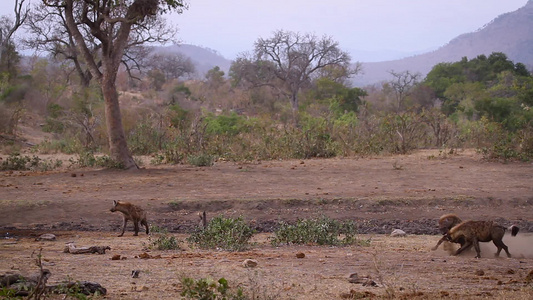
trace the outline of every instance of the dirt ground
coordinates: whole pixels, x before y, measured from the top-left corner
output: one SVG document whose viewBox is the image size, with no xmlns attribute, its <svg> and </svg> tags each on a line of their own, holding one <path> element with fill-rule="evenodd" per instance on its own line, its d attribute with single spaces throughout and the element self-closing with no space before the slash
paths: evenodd
<svg viewBox="0 0 533 300">
<path fill-rule="evenodd" d="M 240 285 L 264 299 L 322 299 L 374 297 L 417 298 L 469 298 L 532 299 L 533 291 L 529 274 L 533 269 L 533 163 L 505 163 L 484 161 L 473 151 L 466 150 L 450 155 L 435 151 L 421 151 L 412 155 L 358 159 L 352 158 L 318 159 L 299 161 L 266 161 L 250 163 L 217 162 L 214 167 L 202 168 L 183 165 L 150 166 L 138 171 L 83 169 L 67 169 L 50 172 L 0 172 L 0 257 L 0 272 L 17 272 L 28 274 L 36 270 L 32 257 L 32 251 L 43 248 L 44 265 L 52 272 L 51 283 L 69 278 L 100 282 L 108 291 L 107 299 L 179 299 L 180 278 L 187 276 L 197 278 L 227 278 L 231 286 Z M 147 209 L 149 223 L 166 228 L 182 241 L 198 223 L 198 212 L 206 211 L 208 218 L 218 215 L 245 218 L 260 232 L 253 239 L 258 243 L 248 252 L 204 251 L 190 248 L 184 242 L 183 250 L 147 252 L 152 256 L 160 255 L 161 259 L 139 259 L 149 240 L 143 232 L 137 237 L 132 236 L 131 225 L 124 237 L 117 238 L 122 216 L 109 212 L 113 200 L 129 201 Z M 464 219 L 495 220 L 504 225 L 517 224 L 521 230 L 517 237 L 506 236 L 504 240 L 514 257 L 493 259 L 494 245 L 483 244 L 481 259 L 475 259 L 472 254 L 454 257 L 443 250 L 429 251 L 439 238 L 436 223 L 439 215 L 454 212 Z M 371 239 L 370 246 L 330 247 L 306 246 L 270 246 L 268 238 L 279 222 L 326 215 L 335 219 L 356 221 L 361 239 Z M 74 255 L 61 252 L 68 241 L 80 246 L 109 245 L 112 249 L 103 255 Z M 370 277 L 376 286 L 348 282 L 348 276 L 354 273 L 361 277 Z M 35 241 L 35 237 L 43 233 L 55 233 L 59 239 L 53 242 Z M 241 264 L 246 258 L 257 259 L 258 267 L 245 269 Z M 403 239 L 388 236 L 395 228 L 404 230 L 409 235 Z M 139 278 L 131 278 L 131 270 L 140 270 Z M 120 254 L 125 260 L 111 261 L 111 256 Z M 306 254 L 304 259 L 295 258 L 298 251 Z"/>
</svg>

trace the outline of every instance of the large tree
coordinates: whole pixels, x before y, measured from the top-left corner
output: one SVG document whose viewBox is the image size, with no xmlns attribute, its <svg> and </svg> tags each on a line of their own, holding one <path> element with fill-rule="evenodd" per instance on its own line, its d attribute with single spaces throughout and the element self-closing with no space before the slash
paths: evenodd
<svg viewBox="0 0 533 300">
<path fill-rule="evenodd" d="M 137 27 L 141 27 L 159 17 L 161 13 L 175 10 L 181 13 L 185 7 L 184 0 L 45 0 L 41 0 L 46 6 L 60 10 L 72 41 L 88 68 L 92 77 L 100 84 L 105 104 L 105 116 L 111 157 L 124 165 L 125 169 L 138 168 L 127 146 L 120 110 L 116 85 L 117 74 L 125 53 L 125 50 L 130 43 L 131 34 Z M 99 44 L 98 55 L 94 55 L 93 41 Z M 88 39 L 88 33 L 94 40 Z"/>
<path fill-rule="evenodd" d="M 270 86 L 276 89 L 288 98 L 295 116 L 298 109 L 298 94 L 303 87 L 307 86 L 327 68 L 339 68 L 346 70 L 345 74 L 348 76 L 358 71 L 350 69 L 350 56 L 339 48 L 338 42 L 327 36 L 320 38 L 311 34 L 303 34 L 280 30 L 275 32 L 271 38 L 265 39 L 261 38 L 256 41 L 253 56 L 242 55 L 232 64 L 231 75 L 234 81 L 245 81 L 255 87 L 264 86 Z"/>
<path fill-rule="evenodd" d="M 411 73 L 410 71 L 396 72 L 392 70 L 389 73 L 392 75 L 393 79 L 386 83 L 386 89 L 390 90 L 394 96 L 394 109 L 399 112 L 405 109 L 405 104 L 406 98 L 410 96 L 412 92 L 418 84 L 419 78 L 422 76 L 418 73 Z"/>
<path fill-rule="evenodd" d="M 35 6 L 26 23 L 29 35 L 24 41 L 29 48 L 47 53 L 56 59 L 69 62 L 69 71 L 78 76 L 82 86 L 87 87 L 93 78 L 88 66 L 78 49 L 72 33 L 67 25 L 65 13 L 62 6 L 52 6 L 42 3 Z M 142 45 L 149 42 L 165 43 L 174 37 L 176 30 L 166 25 L 165 18 L 147 18 L 142 25 L 133 27 L 122 57 L 122 64 L 133 78 L 135 69 L 139 70 L 147 64 L 150 50 Z M 101 66 L 101 57 L 99 53 L 102 43 L 90 32 L 90 28 L 86 26 L 78 27 L 97 65 Z"/>
<path fill-rule="evenodd" d="M 15 0 L 14 11 L 15 15 L 15 19 L 13 20 L 7 16 L 0 16 L 0 64 L 6 71 L 10 72 L 13 67 L 11 64 L 17 59 L 13 59 L 13 55 L 16 54 L 14 47 L 13 40 L 13 36 L 18 29 L 23 25 L 28 15 L 29 10 L 28 6 L 24 6 L 25 0 Z"/>
</svg>

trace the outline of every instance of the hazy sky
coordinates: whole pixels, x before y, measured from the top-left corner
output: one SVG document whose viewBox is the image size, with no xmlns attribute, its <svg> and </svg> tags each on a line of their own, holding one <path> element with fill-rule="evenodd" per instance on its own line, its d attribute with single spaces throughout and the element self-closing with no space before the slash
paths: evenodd
<svg viewBox="0 0 533 300">
<path fill-rule="evenodd" d="M 445 44 L 458 35 L 476 30 L 501 14 L 513 11 L 525 5 L 528 0 L 332 0 L 324 1 L 302 0 L 271 0 L 267 1 L 251 0 L 186 0 L 190 8 L 181 15 L 170 15 L 171 22 L 179 28 L 178 38 L 184 43 L 206 47 L 216 50 L 227 58 L 232 59 L 240 52 L 252 50 L 254 42 L 260 37 L 267 38 L 271 36 L 273 31 L 280 29 L 304 33 L 313 33 L 319 36 L 327 35 L 339 42 L 342 49 L 354 53 L 358 50 L 374 51 L 391 50 L 405 52 L 412 52 L 433 49 Z M 12 14 L 14 0 L 0 0 L 0 15 Z M 353 60 L 362 60 L 354 55 Z"/>
</svg>

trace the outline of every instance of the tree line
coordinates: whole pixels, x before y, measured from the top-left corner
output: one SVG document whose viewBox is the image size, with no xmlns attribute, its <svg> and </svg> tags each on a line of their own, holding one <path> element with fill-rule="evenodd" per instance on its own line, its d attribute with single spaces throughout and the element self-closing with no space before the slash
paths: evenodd
<svg viewBox="0 0 533 300">
<path fill-rule="evenodd" d="M 186 2 L 173 0 L 75 1 L 44 0 L 30 6 L 23 0 L 16 0 L 13 19 L 3 15 L 0 24 L 0 44 L 2 48 L 0 63 L 0 105 L 4 107 L 0 130 L 4 139 L 10 136 L 16 138 L 16 128 L 23 115 L 32 112 L 45 117 L 42 130 L 56 135 L 56 141 L 48 141 L 38 147 L 68 152 L 104 151 L 124 168 L 138 168 L 133 155 L 150 154 L 158 161 L 181 162 L 190 157 L 212 156 L 233 159 L 263 159 L 343 156 L 388 153 L 406 153 L 416 148 L 438 147 L 442 148 L 475 147 L 490 157 L 530 159 L 533 155 L 532 119 L 533 79 L 525 64 L 511 62 L 504 53 L 494 53 L 456 62 L 436 64 L 425 78 L 409 71 L 390 70 L 390 80 L 363 88 L 351 87 L 350 76 L 361 75 L 361 69 L 332 37 L 280 30 L 274 31 L 271 37 L 258 39 L 251 51 L 243 53 L 233 61 L 228 75 L 216 66 L 200 78 L 196 73 L 193 62 L 182 54 L 158 52 L 149 47 L 150 43 L 173 42 L 177 30 L 167 24 L 161 14 L 171 11 L 182 13 L 188 8 Z M 24 46 L 47 53 L 46 57 L 30 57 L 23 65 L 16 46 Z M 16 43 L 12 36 L 23 25 L 28 35 Z"/>
</svg>

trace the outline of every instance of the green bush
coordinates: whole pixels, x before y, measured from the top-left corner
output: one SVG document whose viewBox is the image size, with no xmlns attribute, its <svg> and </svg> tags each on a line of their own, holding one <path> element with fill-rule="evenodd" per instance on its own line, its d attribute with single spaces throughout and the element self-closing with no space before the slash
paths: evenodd
<svg viewBox="0 0 533 300">
<path fill-rule="evenodd" d="M 188 124 L 189 112 L 186 110 L 182 108 L 177 104 L 176 104 L 169 106 L 169 110 L 168 114 L 170 121 L 170 125 L 176 128 L 183 129 L 184 127 L 185 129 Z"/>
<path fill-rule="evenodd" d="M 65 124 L 59 119 L 64 113 L 64 108 L 59 105 L 60 104 L 50 103 L 47 107 L 47 111 L 48 115 L 46 118 L 45 123 L 42 129 L 44 132 L 61 133 L 65 132 Z"/>
<path fill-rule="evenodd" d="M 249 240 L 255 232 L 241 217 L 235 219 L 233 218 L 225 218 L 221 216 L 217 216 L 210 221 L 205 229 L 198 229 L 191 234 L 186 240 L 191 244 L 196 245 L 202 249 L 219 249 L 231 251 L 243 251 L 249 248 Z"/>
<path fill-rule="evenodd" d="M 187 159 L 188 163 L 191 165 L 199 167 L 207 166 L 211 166 L 213 165 L 215 161 L 215 157 L 211 155 L 205 154 L 200 154 L 198 155 L 190 155 Z"/>
<path fill-rule="evenodd" d="M 300 219 L 293 225 L 283 222 L 281 223 L 279 228 L 274 233 L 275 237 L 271 238 L 272 245 L 289 244 L 305 244 L 328 245 L 336 246 L 341 245 L 350 245 L 357 242 L 356 236 L 356 231 L 354 223 L 350 221 L 344 222 L 333 220 L 327 217 L 322 217 L 314 219 Z"/>
<path fill-rule="evenodd" d="M 218 115 L 220 116 L 208 115 L 204 121 L 206 125 L 206 133 L 213 135 L 223 135 L 234 136 L 238 134 L 247 130 L 246 121 L 245 117 L 237 115 L 235 112 L 229 115 Z"/>
<path fill-rule="evenodd" d="M 83 147 L 78 139 L 68 138 L 57 140 L 50 140 L 46 139 L 34 147 L 33 150 L 37 151 L 42 154 L 58 153 L 58 152 L 67 154 L 71 154 L 78 153 L 83 151 Z"/>
<path fill-rule="evenodd" d="M 68 160 L 72 165 L 76 165 L 79 167 L 100 167 L 114 169 L 123 169 L 124 167 L 122 163 L 115 160 L 106 155 L 100 156 L 95 156 L 91 151 L 87 151 L 79 154 L 78 159 L 74 159 L 72 158 Z"/>
<path fill-rule="evenodd" d="M 11 155 L 1 162 L 0 166 L 0 170 L 20 170 L 43 171 L 47 171 L 52 170 L 58 168 L 62 166 L 62 161 L 57 159 L 58 160 L 48 160 L 42 159 L 37 156 L 30 157 L 28 156 L 21 156 L 17 153 Z"/>
<path fill-rule="evenodd" d="M 9 287 L 3 287 L 1 288 L 0 289 L 0 299 L 7 299 L 11 300 L 18 299 L 23 299 L 22 296 L 16 296 L 17 292 L 16 290 L 8 288 Z"/>
<path fill-rule="evenodd" d="M 134 129 L 130 131 L 127 141 L 128 142 L 128 146 L 132 154 L 137 155 L 148 155 L 156 152 L 161 150 L 163 142 L 164 137 L 164 133 L 147 123 L 142 123 L 137 125 Z"/>
<path fill-rule="evenodd" d="M 42 128 L 43 132 L 54 133 L 62 133 L 65 131 L 65 127 L 64 123 L 56 119 L 51 118 L 47 117 L 44 125 Z"/>
<path fill-rule="evenodd" d="M 180 295 L 186 299 L 215 300 L 242 300 L 247 299 L 244 295 L 242 290 L 240 287 L 233 293 L 230 289 L 227 281 L 225 278 L 221 278 L 217 281 L 202 278 L 202 279 L 195 280 L 191 278 L 186 277 L 181 280 L 183 290 Z"/>
<path fill-rule="evenodd" d="M 155 238 L 149 237 L 150 241 L 150 245 L 152 249 L 161 250 L 173 250 L 180 249 L 177 239 L 173 236 L 171 236 L 164 234 L 160 234 Z"/>
<path fill-rule="evenodd" d="M 166 163 L 177 164 L 183 162 L 184 157 L 184 153 L 177 148 L 173 148 L 169 147 L 165 149 L 164 148 L 163 155 L 164 160 Z"/>
<path fill-rule="evenodd" d="M 150 226 L 151 232 L 149 238 L 149 248 L 157 250 L 171 250 L 180 249 L 178 241 L 174 236 L 169 235 L 166 229 L 155 226 Z"/>
</svg>

